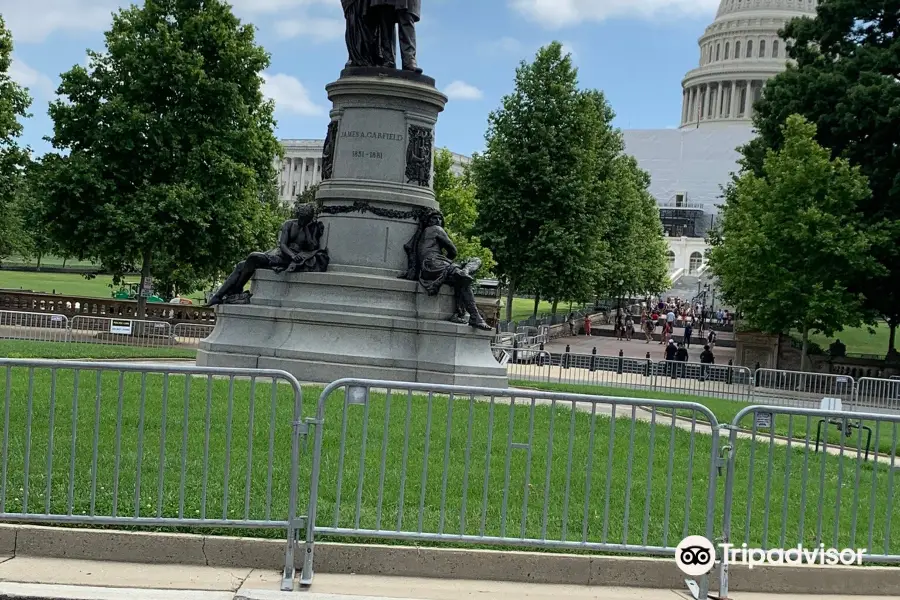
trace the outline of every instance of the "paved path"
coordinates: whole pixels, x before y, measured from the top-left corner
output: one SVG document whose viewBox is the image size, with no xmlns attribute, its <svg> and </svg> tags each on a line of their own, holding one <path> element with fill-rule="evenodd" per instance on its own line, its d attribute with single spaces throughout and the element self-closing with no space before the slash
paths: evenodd
<svg viewBox="0 0 900 600">
<path fill-rule="evenodd" d="M 559 353 L 564 352 L 567 345 L 571 346 L 571 353 L 590 354 L 595 346 L 599 355 L 610 356 L 617 356 L 621 348 L 625 357 L 636 358 L 644 358 L 649 351 L 653 360 L 664 360 L 664 347 L 657 341 L 646 343 L 644 337 L 636 335 L 632 341 L 619 341 L 613 336 L 596 335 L 589 337 L 583 335 L 559 337 L 544 346 L 546 350 L 553 353 Z M 735 359 L 735 348 L 718 346 L 713 349 L 717 364 L 727 364 L 729 359 Z M 689 350 L 693 362 L 699 362 L 699 354 L 703 349 L 703 345 L 698 339 Z M 681 333 L 680 329 L 676 329 L 676 334 L 680 337 Z M 721 333 L 720 340 L 723 336 L 731 334 Z"/>
<path fill-rule="evenodd" d="M 16 598 L 59 600 L 239 600 L 382 600 L 396 599 L 417 600 L 589 600 L 683 600 L 691 598 L 687 591 L 631 588 L 613 588 L 573 585 L 551 585 L 461 580 L 419 579 L 394 577 L 317 574 L 313 586 L 305 592 L 279 592 L 281 573 L 268 570 L 122 563 L 53 559 L 23 556 L 9 559 L 0 564 L 0 600 Z M 739 593 L 731 594 L 731 600 L 774 600 L 778 598 L 800 600 L 852 600 L 844 596 L 810 596 Z M 889 597 L 853 596 L 853 600 L 885 600 Z"/>
</svg>

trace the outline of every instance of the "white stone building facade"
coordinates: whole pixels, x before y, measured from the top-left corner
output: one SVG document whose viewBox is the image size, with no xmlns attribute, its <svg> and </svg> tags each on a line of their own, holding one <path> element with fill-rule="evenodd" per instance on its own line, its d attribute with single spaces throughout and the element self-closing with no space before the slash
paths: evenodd
<svg viewBox="0 0 900 600">
<path fill-rule="evenodd" d="M 278 176 L 279 199 L 286 204 L 291 204 L 297 196 L 310 187 L 321 182 L 322 178 L 322 164 L 324 144 L 324 139 L 282 139 L 281 143 L 283 148 L 284 157 L 276 162 L 276 169 Z M 470 158 L 460 154 L 452 153 L 453 159 L 452 169 L 456 174 L 460 174 L 465 166 L 471 162 Z"/>
</svg>

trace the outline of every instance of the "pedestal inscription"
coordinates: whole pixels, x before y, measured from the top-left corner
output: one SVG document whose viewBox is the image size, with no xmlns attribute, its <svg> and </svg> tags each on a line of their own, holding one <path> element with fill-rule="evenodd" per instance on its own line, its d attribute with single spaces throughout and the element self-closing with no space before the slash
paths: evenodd
<svg viewBox="0 0 900 600">
<path fill-rule="evenodd" d="M 337 138 L 334 171 L 334 178 L 350 178 L 405 183 L 403 176 L 405 169 L 406 141 L 407 141 L 405 115 L 399 111 L 364 109 L 346 110 L 342 117 Z"/>
</svg>

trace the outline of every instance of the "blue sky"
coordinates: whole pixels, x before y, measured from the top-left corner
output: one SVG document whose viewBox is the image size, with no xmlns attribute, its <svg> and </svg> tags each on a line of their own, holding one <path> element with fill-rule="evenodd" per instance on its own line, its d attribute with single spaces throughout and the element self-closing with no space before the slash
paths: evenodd
<svg viewBox="0 0 900 600">
<path fill-rule="evenodd" d="M 617 114 L 616 125 L 626 130 L 674 127 L 680 121 L 682 76 L 699 62 L 697 39 L 712 20 L 720 0 L 423 0 L 423 18 L 419 26 L 419 63 L 451 100 L 438 123 L 437 144 L 467 155 L 482 148 L 488 113 L 499 105 L 501 97 L 512 89 L 515 66 L 523 59 L 530 59 L 539 46 L 558 39 L 571 51 L 579 71 L 581 86 L 603 89 Z M 324 138 L 328 117 L 328 102 L 323 86 L 336 78 L 346 59 L 340 0 L 231 0 L 239 17 L 258 26 L 257 40 L 272 54 L 272 65 L 266 72 L 266 93 L 276 101 L 277 135 L 282 138 Z M 102 50 L 103 32 L 109 26 L 111 12 L 129 0 L 0 0 L 0 9 L 16 42 L 12 77 L 32 90 L 34 115 L 25 125 L 24 141 L 40 154 L 50 147 L 41 139 L 53 131 L 46 111 L 59 80 L 59 73 L 85 61 L 85 49 Z"/>
</svg>

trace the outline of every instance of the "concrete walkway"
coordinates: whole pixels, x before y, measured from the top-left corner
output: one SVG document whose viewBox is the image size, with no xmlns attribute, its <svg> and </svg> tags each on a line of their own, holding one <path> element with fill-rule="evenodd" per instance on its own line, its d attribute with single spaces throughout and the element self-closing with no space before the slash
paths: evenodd
<svg viewBox="0 0 900 600">
<path fill-rule="evenodd" d="M 119 563 L 24 557 L 6 559 L 0 566 L 0 599 L 93 600 L 244 600 L 387 600 L 391 599 L 426 600 L 579 600 L 683 600 L 692 598 L 686 591 L 650 589 L 593 587 L 573 585 L 550 585 L 458 580 L 419 579 L 394 577 L 318 574 L 311 589 L 301 592 L 280 592 L 281 573 L 261 570 L 207 567 Z M 812 596 L 735 593 L 730 600 L 773 600 L 777 598 L 851 600 L 848 596 Z M 853 596 L 852 600 L 884 600 L 889 597 Z"/>
</svg>

